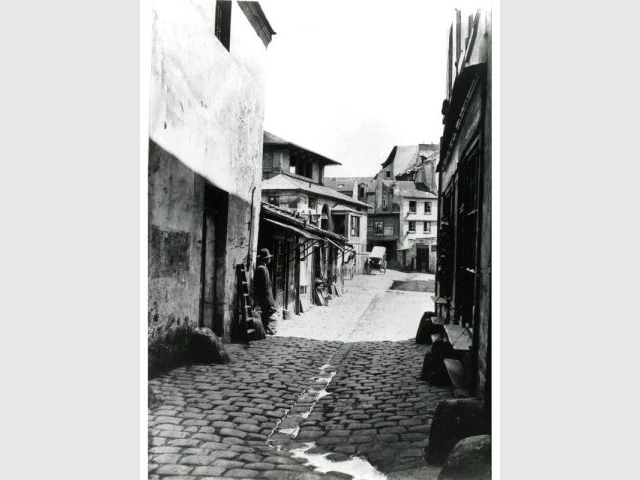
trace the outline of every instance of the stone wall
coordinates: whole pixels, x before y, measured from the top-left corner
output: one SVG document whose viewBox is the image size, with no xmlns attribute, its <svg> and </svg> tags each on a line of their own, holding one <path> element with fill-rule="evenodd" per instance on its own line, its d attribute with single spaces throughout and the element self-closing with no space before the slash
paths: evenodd
<svg viewBox="0 0 640 480">
<path fill-rule="evenodd" d="M 164 150 L 153 142 L 150 141 L 148 181 L 149 211 L 148 220 L 149 225 L 148 306 L 149 324 L 185 322 L 197 326 L 199 315 L 199 308 L 201 277 L 201 256 L 203 184 L 201 178 L 174 156 Z"/>
<path fill-rule="evenodd" d="M 215 0 L 152 0 L 152 53 L 150 82 L 149 229 L 149 322 L 170 322 L 178 319 L 197 325 L 200 318 L 202 283 L 202 239 L 205 183 L 209 182 L 223 193 L 224 205 L 214 206 L 226 210 L 221 231 L 226 232 L 224 244 L 216 247 L 216 317 L 222 321 L 222 334 L 226 340 L 231 339 L 234 321 L 237 315 L 235 265 L 243 262 L 252 272 L 257 244 L 263 140 L 265 46 L 236 2 L 232 3 L 230 46 L 228 51 L 215 35 Z"/>
<path fill-rule="evenodd" d="M 165 150 L 171 153 L 192 170 L 223 190 L 251 203 L 252 188 L 260 185 L 261 175 L 264 105 L 264 64 L 266 49 L 237 4 L 233 2 L 231 18 L 231 42 L 229 52 L 215 36 L 215 0 L 188 0 L 177 2 L 170 0 L 153 0 L 152 69 L 150 83 L 150 138 Z"/>
</svg>

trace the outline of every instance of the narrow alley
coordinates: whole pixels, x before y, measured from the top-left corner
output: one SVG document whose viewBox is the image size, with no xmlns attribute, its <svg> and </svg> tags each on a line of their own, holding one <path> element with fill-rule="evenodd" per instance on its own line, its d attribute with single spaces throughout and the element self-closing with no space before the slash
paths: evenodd
<svg viewBox="0 0 640 480">
<path fill-rule="evenodd" d="M 148 382 L 159 400 L 149 411 L 149 478 L 274 478 L 278 479 L 351 478 L 436 478 L 438 471 L 425 466 L 423 450 L 435 409 L 439 402 L 452 397 L 451 389 L 434 386 L 419 380 L 421 365 L 427 346 L 415 344 L 414 338 L 422 313 L 433 308 L 432 293 L 400 290 L 404 285 L 432 290 L 433 275 L 387 270 L 385 275 L 361 275 L 345 282 L 345 294 L 292 319 L 279 321 L 276 335 L 248 344 L 228 344 L 231 363 L 183 366 Z"/>
</svg>

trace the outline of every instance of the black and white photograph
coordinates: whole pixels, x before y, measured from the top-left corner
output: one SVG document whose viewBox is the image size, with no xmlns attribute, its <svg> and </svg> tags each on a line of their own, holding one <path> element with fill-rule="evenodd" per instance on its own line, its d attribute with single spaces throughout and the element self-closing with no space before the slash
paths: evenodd
<svg viewBox="0 0 640 480">
<path fill-rule="evenodd" d="M 146 278 L 147 298 L 146 372 L 148 480 L 224 479 L 487 480 L 492 478 L 492 222 L 492 69 L 493 5 L 443 1 L 295 1 L 151 0 L 148 5 L 150 60 L 148 99 L 148 156 L 142 186 L 147 198 Z"/>
</svg>

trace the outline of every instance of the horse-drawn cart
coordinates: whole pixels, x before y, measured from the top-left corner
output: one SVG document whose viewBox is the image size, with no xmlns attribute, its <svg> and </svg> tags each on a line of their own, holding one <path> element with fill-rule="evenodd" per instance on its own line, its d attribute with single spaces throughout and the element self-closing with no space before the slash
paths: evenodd
<svg viewBox="0 0 640 480">
<path fill-rule="evenodd" d="M 386 271 L 387 262 L 386 264 L 386 248 L 381 246 L 374 246 L 369 256 L 367 263 L 367 273 L 371 275 L 374 270 L 384 274 Z"/>
</svg>

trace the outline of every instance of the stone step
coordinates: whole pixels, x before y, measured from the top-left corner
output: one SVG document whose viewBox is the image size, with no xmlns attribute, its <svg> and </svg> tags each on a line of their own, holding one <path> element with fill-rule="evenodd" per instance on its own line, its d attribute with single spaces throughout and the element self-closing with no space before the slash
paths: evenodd
<svg viewBox="0 0 640 480">
<path fill-rule="evenodd" d="M 445 358 L 444 363 L 454 388 L 455 396 L 460 397 L 467 398 L 471 396 L 468 389 L 464 375 L 464 372 L 462 364 L 459 360 L 449 358 Z"/>
<path fill-rule="evenodd" d="M 450 325 L 444 325 L 444 329 L 447 336 L 448 340 L 456 351 L 468 351 L 471 349 L 472 341 L 472 329 L 460 326 L 460 325 Z"/>
</svg>

